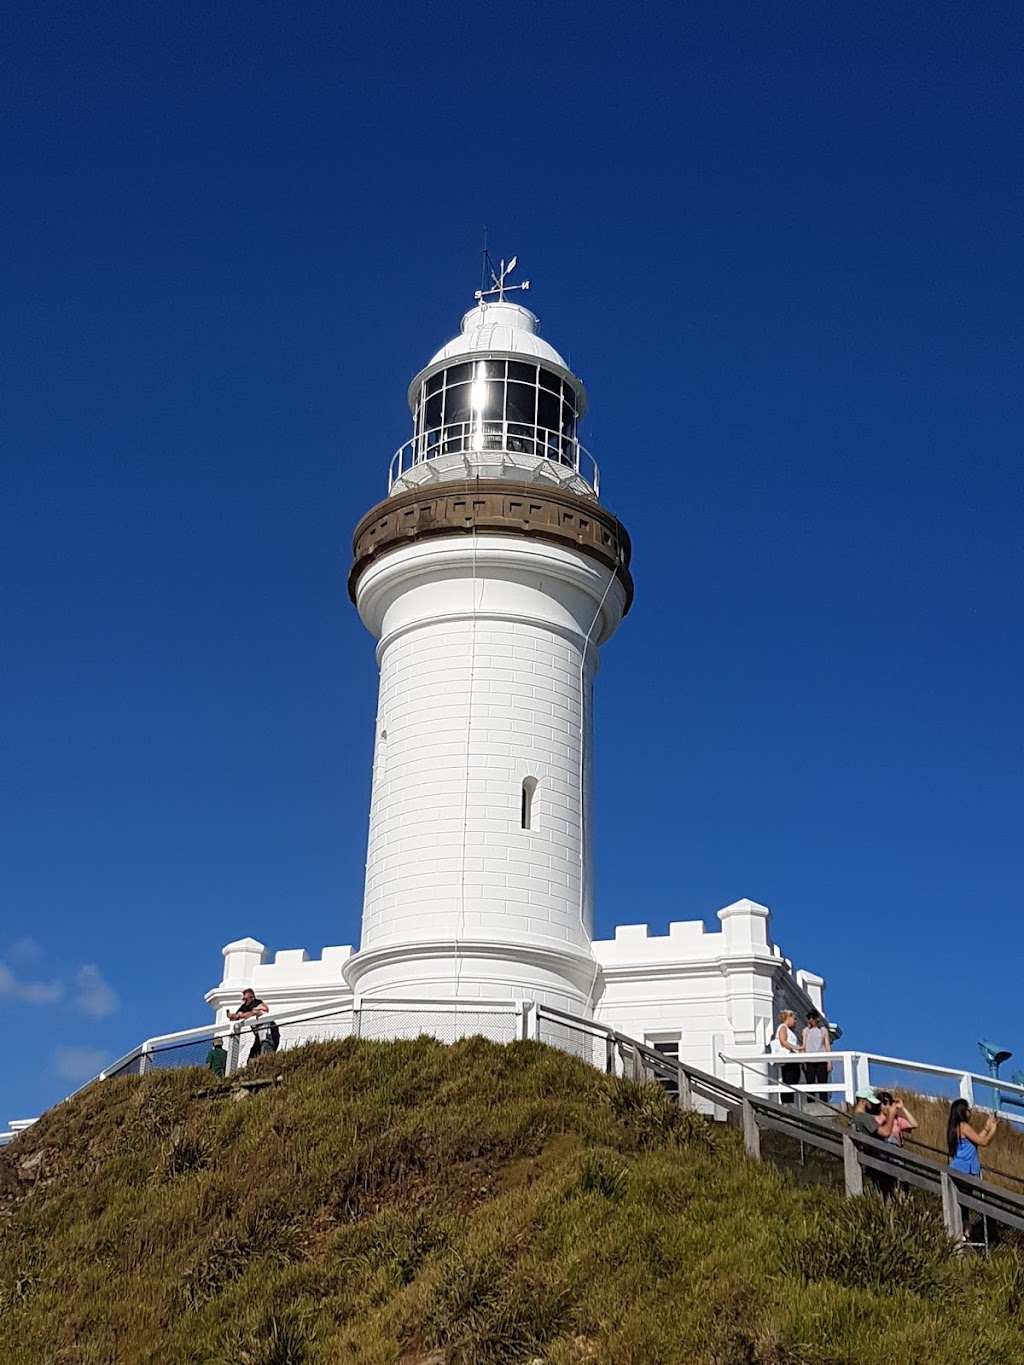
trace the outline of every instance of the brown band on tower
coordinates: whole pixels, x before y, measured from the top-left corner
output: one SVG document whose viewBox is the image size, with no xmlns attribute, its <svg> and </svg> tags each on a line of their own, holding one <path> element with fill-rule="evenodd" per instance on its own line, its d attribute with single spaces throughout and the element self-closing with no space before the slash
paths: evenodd
<svg viewBox="0 0 1024 1365">
<path fill-rule="evenodd" d="M 379 555 L 424 537 L 457 534 L 519 534 L 546 540 L 581 552 L 616 573 L 626 592 L 625 615 L 631 604 L 634 590 L 629 568 L 631 549 L 628 533 L 616 517 L 593 501 L 563 489 L 549 489 L 531 485 L 512 486 L 507 480 L 479 480 L 450 481 L 427 489 L 414 489 L 388 498 L 370 510 L 360 521 L 353 536 L 354 563 L 347 580 L 351 599 L 356 601 L 356 584 L 364 569 Z"/>
</svg>

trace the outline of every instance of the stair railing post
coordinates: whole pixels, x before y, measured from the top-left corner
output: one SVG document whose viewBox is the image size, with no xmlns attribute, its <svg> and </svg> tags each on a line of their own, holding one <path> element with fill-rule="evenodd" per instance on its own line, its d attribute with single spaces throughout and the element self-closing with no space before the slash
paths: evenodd
<svg viewBox="0 0 1024 1365">
<path fill-rule="evenodd" d="M 862 1195 L 864 1190 L 863 1179 L 863 1169 L 860 1163 L 858 1150 L 852 1138 L 848 1133 L 844 1133 L 842 1138 L 843 1148 L 845 1188 L 847 1196 L 853 1197 Z"/>
<path fill-rule="evenodd" d="M 855 1065 L 855 1054 L 848 1052 L 843 1052 L 843 1073 L 844 1101 L 852 1108 L 855 1103 L 855 1092 L 857 1088 Z"/>
<path fill-rule="evenodd" d="M 855 1054 L 855 1067 L 856 1089 L 860 1089 L 869 1088 L 871 1084 L 870 1079 L 870 1075 L 869 1060 L 867 1056 L 862 1054 Z"/>
<path fill-rule="evenodd" d="M 677 1059 L 676 1069 L 677 1073 L 677 1100 L 679 1108 L 687 1110 L 692 1110 L 694 1106 L 689 1077 L 681 1061 Z"/>
<path fill-rule="evenodd" d="M 960 1097 L 966 1100 L 973 1109 L 974 1103 L 974 1094 L 973 1079 L 969 1073 L 963 1073 L 960 1078 L 959 1089 Z"/>
<path fill-rule="evenodd" d="M 643 1084 L 645 1079 L 644 1069 L 642 1059 L 638 1048 L 634 1045 L 632 1052 L 632 1078 L 636 1084 Z"/>
<path fill-rule="evenodd" d="M 239 1069 L 240 1038 L 241 1024 L 234 1023 L 229 1026 L 227 1057 L 225 1068 L 225 1076 L 231 1075 Z"/>
<path fill-rule="evenodd" d="M 742 1124 L 745 1150 L 748 1156 L 759 1161 L 761 1158 L 760 1133 L 757 1121 L 757 1112 L 749 1099 L 745 1098 L 742 1101 Z"/>
<path fill-rule="evenodd" d="M 142 1046 L 140 1050 L 138 1075 L 144 1075 L 151 1067 L 151 1045 L 148 1040 Z"/>
</svg>

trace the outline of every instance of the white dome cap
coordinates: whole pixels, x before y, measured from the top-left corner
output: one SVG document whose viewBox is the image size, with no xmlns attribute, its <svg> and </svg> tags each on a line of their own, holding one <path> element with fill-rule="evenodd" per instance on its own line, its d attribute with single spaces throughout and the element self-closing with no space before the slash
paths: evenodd
<svg viewBox="0 0 1024 1365">
<path fill-rule="evenodd" d="M 467 312 L 462 319 L 461 333 L 438 351 L 432 358 L 427 368 L 459 357 L 491 352 L 517 354 L 554 365 L 567 372 L 568 367 L 557 351 L 537 334 L 538 318 L 528 309 L 518 304 L 502 300 L 493 302 L 482 302 Z"/>
</svg>

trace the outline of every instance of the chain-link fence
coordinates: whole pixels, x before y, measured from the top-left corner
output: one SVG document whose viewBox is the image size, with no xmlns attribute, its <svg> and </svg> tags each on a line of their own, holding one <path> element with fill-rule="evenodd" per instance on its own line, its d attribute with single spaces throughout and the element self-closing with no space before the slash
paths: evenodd
<svg viewBox="0 0 1024 1365">
<path fill-rule="evenodd" d="M 353 1032 L 353 1012 L 350 1006 L 331 1014 L 319 1015 L 314 1018 L 280 1023 L 280 1048 L 285 1049 L 312 1042 L 334 1041 L 349 1037 Z"/>
<path fill-rule="evenodd" d="M 444 1043 L 451 1043 L 461 1038 L 479 1035 L 499 1043 L 509 1043 L 519 1038 L 521 1029 L 521 1012 L 511 1003 L 507 1009 L 489 1009 L 445 1003 L 436 1005 L 404 1005 L 394 1002 L 377 1004 L 363 1000 L 359 1015 L 359 1036 L 364 1039 L 381 1040 L 429 1035 Z"/>
<path fill-rule="evenodd" d="M 334 1041 L 353 1036 L 379 1041 L 428 1035 L 447 1045 L 465 1037 L 481 1036 L 503 1045 L 524 1037 L 524 1020 L 528 1020 L 530 1007 L 515 1001 L 461 1002 L 453 1000 L 413 1001 L 366 999 L 356 1009 L 349 1005 L 296 1017 L 261 1016 L 257 1030 L 264 1049 L 276 1024 L 281 1051 L 313 1042 Z M 215 1038 L 220 1038 L 226 1051 L 225 1070 L 228 1076 L 246 1065 L 253 1053 L 256 1034 L 251 1023 L 214 1025 L 150 1040 L 102 1072 L 105 1078 L 139 1075 L 159 1068 L 212 1067 L 209 1057 Z M 613 1040 L 597 1027 L 571 1017 L 554 1018 L 538 1010 L 534 1037 L 579 1057 L 598 1068 L 622 1075 L 626 1068 Z"/>
<path fill-rule="evenodd" d="M 462 1005 L 455 1001 L 425 1002 L 370 1001 L 357 1012 L 350 1005 L 297 1018 L 281 1017 L 277 1022 L 280 1051 L 314 1042 L 335 1041 L 355 1035 L 374 1040 L 415 1037 L 426 1034 L 448 1044 L 466 1036 L 481 1035 L 500 1043 L 508 1043 L 521 1036 L 522 1009 L 511 1001 L 508 1006 Z M 148 1042 L 102 1073 L 107 1078 L 137 1075 L 156 1069 L 206 1067 L 215 1036 L 225 1045 L 227 1075 L 245 1066 L 251 1058 L 257 1034 L 250 1023 L 239 1025 L 221 1025 Z M 272 1019 L 266 1016 L 259 1019 L 258 1032 L 263 1052 L 271 1035 Z"/>
<path fill-rule="evenodd" d="M 168 1069 L 189 1066 L 204 1066 L 211 1049 L 214 1036 L 223 1036 L 212 1031 L 208 1036 L 164 1044 L 155 1044 L 147 1055 L 145 1070 Z"/>
<path fill-rule="evenodd" d="M 537 1040 L 574 1055 L 600 1070 L 621 1073 L 611 1042 L 604 1033 L 588 1028 L 583 1021 L 572 1023 L 562 1019 L 552 1017 L 544 1011 L 538 1011 L 536 1030 Z"/>
<path fill-rule="evenodd" d="M 103 1073 L 106 1078 L 114 1078 L 141 1074 L 143 1066 L 143 1055 L 140 1051 L 130 1055 L 122 1061 L 117 1063 Z"/>
</svg>

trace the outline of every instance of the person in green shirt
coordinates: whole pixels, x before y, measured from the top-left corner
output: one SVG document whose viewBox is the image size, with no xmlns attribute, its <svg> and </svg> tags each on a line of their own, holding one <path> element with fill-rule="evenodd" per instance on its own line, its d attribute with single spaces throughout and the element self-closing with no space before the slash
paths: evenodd
<svg viewBox="0 0 1024 1365">
<path fill-rule="evenodd" d="M 219 1037 L 215 1037 L 212 1041 L 212 1046 L 207 1055 L 205 1064 L 217 1077 L 224 1078 L 227 1060 L 227 1054 Z"/>
</svg>

